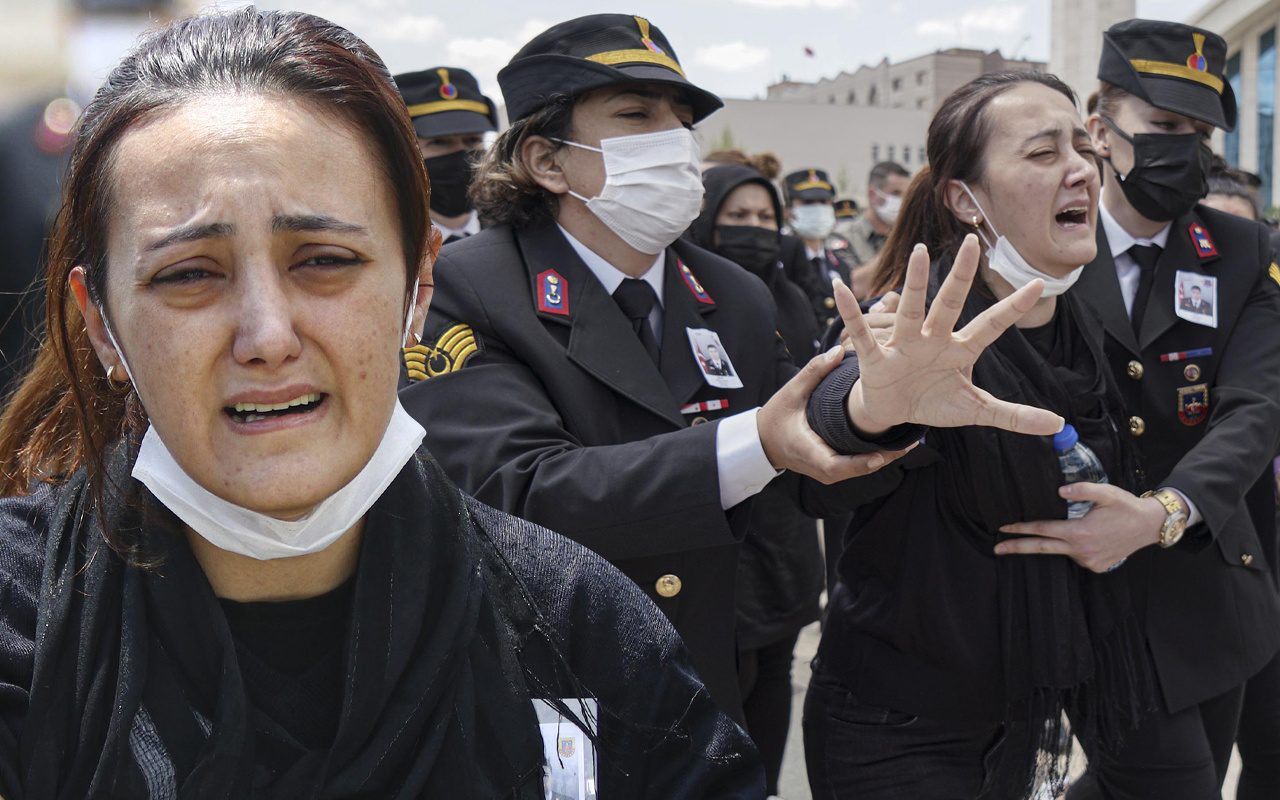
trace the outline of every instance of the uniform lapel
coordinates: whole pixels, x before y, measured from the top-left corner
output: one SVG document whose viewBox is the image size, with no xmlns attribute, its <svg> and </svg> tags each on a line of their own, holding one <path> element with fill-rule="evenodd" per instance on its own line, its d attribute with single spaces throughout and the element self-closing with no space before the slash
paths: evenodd
<svg viewBox="0 0 1280 800">
<path fill-rule="evenodd" d="M 539 309 L 538 299 L 542 286 L 541 274 L 553 268 L 567 286 L 568 313 L 536 311 L 541 319 L 571 326 L 567 355 L 571 361 L 625 397 L 684 428 L 686 423 L 659 370 L 643 347 L 624 314 L 596 277 L 585 265 L 553 223 L 528 229 L 516 235 L 530 279 L 534 308 Z"/>
<path fill-rule="evenodd" d="M 1192 239 L 1191 227 L 1204 224 L 1193 211 L 1177 220 L 1172 224 L 1166 244 L 1157 262 L 1152 292 L 1143 321 L 1139 339 L 1141 347 L 1146 348 L 1177 322 L 1178 318 L 1175 313 L 1176 273 L 1179 269 L 1196 270 L 1219 257 L 1216 252 L 1202 256 L 1197 251 Z"/>
<path fill-rule="evenodd" d="M 1110 248 L 1103 227 L 1100 223 L 1097 228 L 1097 255 L 1092 263 L 1086 266 L 1072 291 L 1091 305 L 1099 312 L 1108 333 L 1136 356 L 1141 354 L 1124 301 Z M 1149 305 L 1147 314 L 1149 320 L 1151 309 Z"/>
<path fill-rule="evenodd" d="M 697 299 L 683 277 L 679 266 L 681 262 L 674 249 L 667 248 L 664 278 L 664 311 L 661 370 L 664 379 L 678 405 L 684 405 L 704 383 L 704 378 L 692 352 L 686 329 L 707 327 L 702 316 L 715 309 L 715 304 L 702 302 Z"/>
</svg>

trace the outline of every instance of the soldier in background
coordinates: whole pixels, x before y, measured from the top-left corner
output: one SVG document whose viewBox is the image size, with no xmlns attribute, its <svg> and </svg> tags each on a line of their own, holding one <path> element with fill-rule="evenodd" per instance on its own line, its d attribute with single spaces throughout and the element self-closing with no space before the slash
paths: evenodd
<svg viewBox="0 0 1280 800">
<path fill-rule="evenodd" d="M 485 133 L 498 130 L 497 108 L 492 100 L 480 92 L 476 78 L 465 69 L 450 67 L 434 67 L 422 71 L 397 75 L 394 79 L 409 110 L 431 184 L 430 213 L 433 224 L 440 230 L 446 245 L 479 232 L 483 226 L 467 197 L 476 163 L 483 152 Z"/>
<path fill-rule="evenodd" d="M 868 208 L 849 225 L 843 241 L 829 243 L 834 250 L 842 245 L 852 256 L 855 265 L 851 273 L 851 287 L 859 298 L 868 296 L 871 281 L 876 271 L 877 258 L 898 215 L 903 196 L 911 181 L 910 174 L 903 166 L 891 161 L 875 164 L 868 177 Z"/>
<path fill-rule="evenodd" d="M 138 34 L 154 21 L 163 21 L 172 15 L 173 0 L 76 0 L 70 7 L 63 31 L 66 84 L 57 96 L 40 98 L 0 121 L 0 182 L 6 201 L 0 208 L 0 239 L 5 245 L 0 261 L 0 396 L 6 396 L 15 379 L 25 368 L 36 343 L 34 331 L 43 315 L 38 291 L 28 291 L 37 278 L 43 275 L 46 261 L 46 242 L 60 198 L 60 180 L 66 161 L 72 127 L 111 67 L 132 45 Z"/>
</svg>

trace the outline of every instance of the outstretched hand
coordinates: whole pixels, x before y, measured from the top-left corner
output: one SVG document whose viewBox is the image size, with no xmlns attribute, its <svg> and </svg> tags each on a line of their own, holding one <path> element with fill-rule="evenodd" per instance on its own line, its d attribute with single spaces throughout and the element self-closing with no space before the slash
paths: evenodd
<svg viewBox="0 0 1280 800">
<path fill-rule="evenodd" d="M 912 423 L 935 427 L 990 426 L 1030 435 L 1051 435 L 1062 429 L 1063 418 L 1045 409 L 1002 401 L 972 383 L 972 366 L 984 349 L 1033 308 L 1042 291 L 1043 281 L 1033 281 L 979 314 L 960 331 L 953 331 L 977 271 L 980 254 L 976 236 L 968 235 L 927 314 L 925 310 L 930 260 L 926 246 L 919 243 L 911 254 L 902 293 L 888 341 L 878 342 L 850 289 L 837 279 L 834 296 L 860 363 L 860 376 L 848 398 L 848 414 L 862 434 L 875 436 L 897 425 Z"/>
</svg>

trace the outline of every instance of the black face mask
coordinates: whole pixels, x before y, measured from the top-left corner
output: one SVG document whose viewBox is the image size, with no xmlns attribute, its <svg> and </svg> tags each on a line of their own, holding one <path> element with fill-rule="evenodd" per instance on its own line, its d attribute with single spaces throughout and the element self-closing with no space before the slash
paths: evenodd
<svg viewBox="0 0 1280 800">
<path fill-rule="evenodd" d="M 776 266 L 780 251 L 780 237 L 777 231 L 754 226 L 721 226 L 716 227 L 719 234 L 719 243 L 715 249 L 716 253 L 736 263 L 759 277 L 763 278 Z"/>
<path fill-rule="evenodd" d="M 1103 117 L 1104 122 L 1118 135 L 1133 146 L 1135 164 L 1126 177 L 1113 168 L 1128 201 L 1139 214 L 1152 221 L 1171 221 L 1190 211 L 1208 192 L 1207 176 L 1211 168 L 1212 153 L 1199 134 L 1138 134 L 1131 136 L 1122 131 L 1110 119 Z"/>
<path fill-rule="evenodd" d="M 478 154 L 472 150 L 464 150 L 424 159 L 430 183 L 430 209 L 443 217 L 456 217 L 465 214 L 471 210 L 468 201 L 467 192 L 473 176 L 475 161 Z"/>
</svg>

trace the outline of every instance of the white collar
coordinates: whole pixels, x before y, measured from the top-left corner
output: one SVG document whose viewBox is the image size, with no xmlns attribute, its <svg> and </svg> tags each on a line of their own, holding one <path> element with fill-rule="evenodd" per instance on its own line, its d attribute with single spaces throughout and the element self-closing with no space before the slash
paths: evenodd
<svg viewBox="0 0 1280 800">
<path fill-rule="evenodd" d="M 432 224 L 441 231 L 443 239 L 447 239 L 453 236 L 465 237 L 479 233 L 481 231 L 481 227 L 477 212 L 473 209 L 468 218 L 462 227 L 456 229 L 450 228 L 437 221 L 432 220 Z"/>
<path fill-rule="evenodd" d="M 1172 223 L 1166 224 L 1160 231 L 1150 238 L 1141 238 L 1135 237 L 1122 227 L 1109 212 L 1104 203 L 1099 202 L 1099 221 L 1102 225 L 1110 248 L 1113 259 L 1126 252 L 1135 244 L 1147 246 L 1155 245 L 1164 250 L 1170 232 Z"/>
<path fill-rule="evenodd" d="M 804 247 L 806 258 L 807 260 L 811 261 L 816 258 L 823 258 L 825 261 L 825 252 L 826 254 L 825 246 L 821 249 L 817 250 L 813 250 L 805 243 Z"/>
<path fill-rule="evenodd" d="M 610 295 L 617 289 L 628 276 L 583 244 L 557 223 L 557 227 L 590 271 L 594 274 Z M 664 305 L 664 281 L 665 249 L 657 255 L 653 264 L 640 278 L 650 284 L 656 295 L 659 307 Z"/>
</svg>

